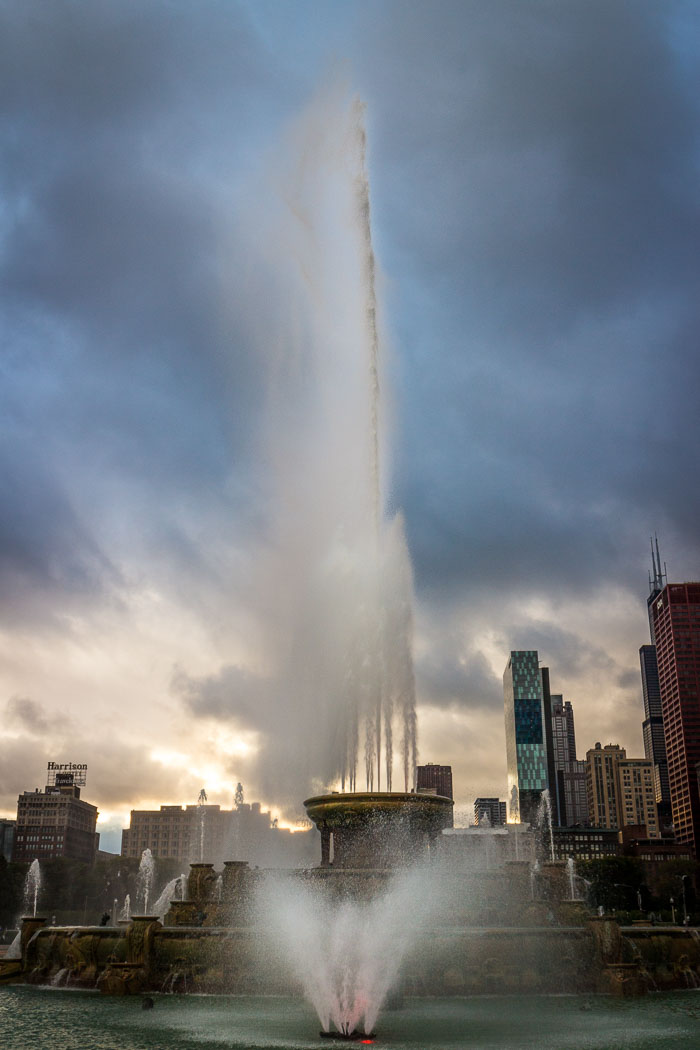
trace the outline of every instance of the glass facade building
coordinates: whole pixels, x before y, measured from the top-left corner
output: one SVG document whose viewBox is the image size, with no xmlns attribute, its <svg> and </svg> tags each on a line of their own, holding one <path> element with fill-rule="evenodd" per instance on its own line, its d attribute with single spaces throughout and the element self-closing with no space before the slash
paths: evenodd
<svg viewBox="0 0 700 1050">
<path fill-rule="evenodd" d="M 504 703 L 508 776 L 508 822 L 534 822 L 543 792 L 549 788 L 545 722 L 545 710 L 542 677 L 537 651 L 511 651 L 504 675 Z"/>
</svg>

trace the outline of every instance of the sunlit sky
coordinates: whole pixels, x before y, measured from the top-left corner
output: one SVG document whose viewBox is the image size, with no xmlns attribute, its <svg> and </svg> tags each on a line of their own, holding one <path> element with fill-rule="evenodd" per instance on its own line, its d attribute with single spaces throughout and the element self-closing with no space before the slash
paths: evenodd
<svg viewBox="0 0 700 1050">
<path fill-rule="evenodd" d="M 196 800 L 203 785 L 212 801 L 230 807 L 236 785 L 293 823 L 302 807 L 275 785 L 274 756 L 284 749 L 285 697 L 242 704 L 239 694 L 196 705 L 180 682 L 240 683 L 261 664 L 250 584 L 265 532 L 266 469 L 257 427 L 268 395 L 255 337 L 282 306 L 249 290 L 251 186 L 260 207 L 261 180 L 299 114 L 340 79 L 366 102 L 373 215 L 387 345 L 386 378 L 393 425 L 391 507 L 403 510 L 415 577 L 415 650 L 420 760 L 453 764 L 458 819 L 468 819 L 475 795 L 505 795 L 502 674 L 510 649 L 538 649 L 553 686 L 574 704 L 579 755 L 600 739 L 642 754 L 638 647 L 649 639 L 645 608 L 650 535 L 657 533 L 672 581 L 700 577 L 698 417 L 700 12 L 695 4 L 638 0 L 432 0 L 197 2 L 0 0 L 0 292 L 2 308 L 0 599 L 0 813 L 14 816 L 18 792 L 43 785 L 47 760 L 88 762 L 86 798 L 100 806 L 104 847 L 115 850 L 130 808 Z"/>
</svg>

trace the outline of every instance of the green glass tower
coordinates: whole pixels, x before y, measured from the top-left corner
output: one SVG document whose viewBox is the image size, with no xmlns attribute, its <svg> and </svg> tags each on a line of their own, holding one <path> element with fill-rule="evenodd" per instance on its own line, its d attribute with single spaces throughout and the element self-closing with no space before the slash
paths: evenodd
<svg viewBox="0 0 700 1050">
<path fill-rule="evenodd" d="M 544 688 L 537 651 L 511 651 L 504 675 L 504 700 L 508 777 L 508 822 L 534 822 L 543 792 L 549 788 Z"/>
</svg>

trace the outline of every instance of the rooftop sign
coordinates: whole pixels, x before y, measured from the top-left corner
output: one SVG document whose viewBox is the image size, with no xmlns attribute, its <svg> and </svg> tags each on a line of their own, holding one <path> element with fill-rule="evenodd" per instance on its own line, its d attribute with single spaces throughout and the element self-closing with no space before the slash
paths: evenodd
<svg viewBox="0 0 700 1050">
<path fill-rule="evenodd" d="M 47 786 L 55 786 L 60 787 L 75 786 L 80 787 L 85 786 L 87 771 L 87 764 L 82 763 L 58 763 L 51 761 L 47 765 Z"/>
</svg>

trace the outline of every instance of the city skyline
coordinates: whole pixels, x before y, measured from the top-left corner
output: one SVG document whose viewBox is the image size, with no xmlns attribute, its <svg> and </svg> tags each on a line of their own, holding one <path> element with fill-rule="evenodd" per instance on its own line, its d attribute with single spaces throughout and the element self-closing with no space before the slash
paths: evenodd
<svg viewBox="0 0 700 1050">
<path fill-rule="evenodd" d="M 647 642 L 648 536 L 658 534 L 671 583 L 700 577 L 695 419 L 698 207 L 695 200 L 697 16 L 684 5 L 577 3 L 443 3 L 437 12 L 415 3 L 289 4 L 80 4 L 77 19 L 28 0 L 4 6 L 0 74 L 9 146 L 3 158 L 3 352 L 0 571 L 0 812 L 12 817 L 19 792 L 39 786 L 47 760 L 88 763 L 86 798 L 100 805 L 102 838 L 122 827 L 130 809 L 194 800 L 203 785 L 213 802 L 229 805 L 235 784 L 292 820 L 303 799 L 274 794 L 270 775 L 290 727 L 284 695 L 267 696 L 260 623 L 273 612 L 259 603 L 254 569 L 272 539 L 270 499 L 273 460 L 259 430 L 269 394 L 267 362 L 258 351 L 291 325 L 274 289 L 264 225 L 284 196 L 291 137 L 310 106 L 358 94 L 367 105 L 373 231 L 377 250 L 386 391 L 394 433 L 388 470 L 391 510 L 401 510 L 413 566 L 419 761 L 453 766 L 457 823 L 478 796 L 504 798 L 506 774 L 501 673 L 509 651 L 536 649 L 551 671 L 551 689 L 575 706 L 579 755 L 601 739 L 643 755 L 639 648 Z"/>
</svg>

